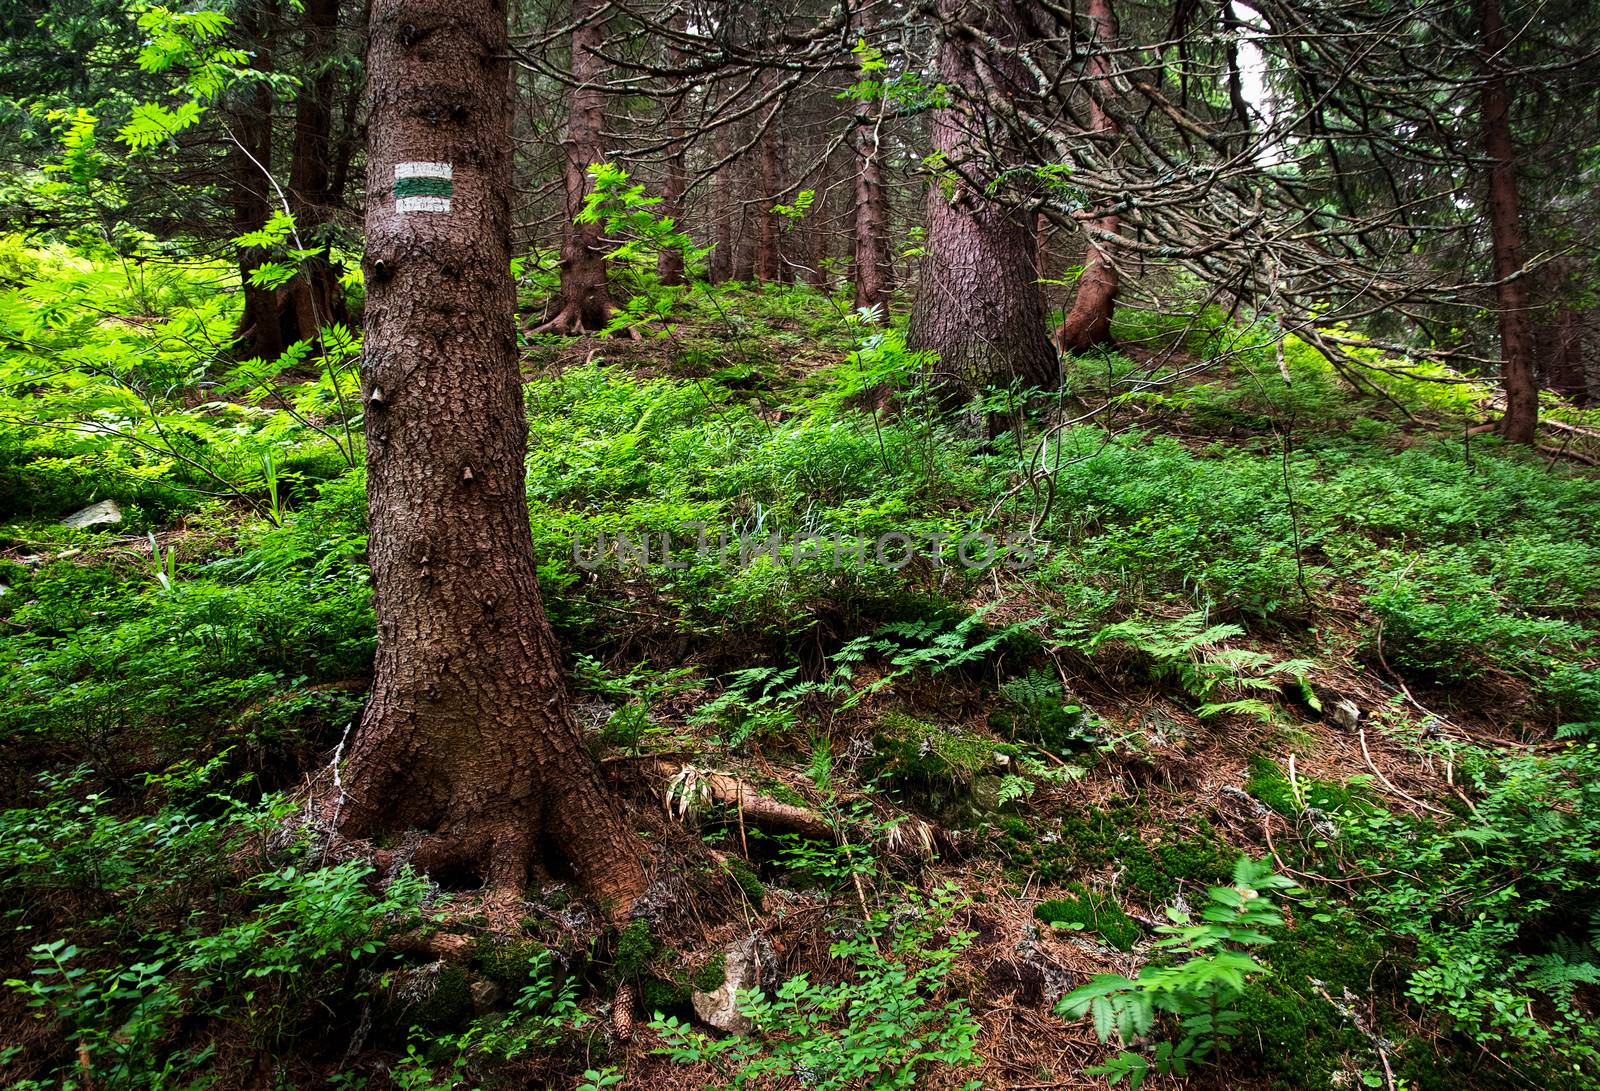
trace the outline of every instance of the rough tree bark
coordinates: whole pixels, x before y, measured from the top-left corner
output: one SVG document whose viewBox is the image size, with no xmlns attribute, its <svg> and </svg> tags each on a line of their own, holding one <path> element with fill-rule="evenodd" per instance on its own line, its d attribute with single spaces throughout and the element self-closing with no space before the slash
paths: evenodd
<svg viewBox="0 0 1600 1091">
<path fill-rule="evenodd" d="M 571 73 L 574 84 L 570 94 L 568 130 L 564 146 L 564 215 L 560 263 L 560 290 L 552 305 L 552 314 L 537 331 L 573 334 L 603 329 L 610 322 L 611 306 L 600 224 L 575 224 L 589 190 L 588 168 L 605 160 L 603 141 L 605 61 L 598 51 L 604 44 L 607 0 L 572 0 Z"/>
<path fill-rule="evenodd" d="M 979 4 L 940 0 L 939 11 L 948 33 L 939 51 L 939 80 L 972 96 L 935 112 L 932 124 L 933 145 L 951 167 L 950 174 L 932 183 L 927 204 L 927 249 L 909 329 L 910 346 L 940 354 L 935 379 L 948 401 L 967 400 L 983 385 L 1004 385 L 1017 378 L 1027 384 L 1049 388 L 1059 384 L 1059 360 L 1049 337 L 1038 278 L 1032 214 L 993 201 L 981 191 L 985 180 L 997 170 L 987 149 L 1006 151 L 1004 137 L 987 128 L 977 101 L 983 93 L 973 51 L 977 45 L 958 29 L 961 24 L 977 25 L 1002 44 L 1016 43 L 1021 33 L 1014 1 Z M 1011 77 L 1005 59 L 992 58 L 991 73 L 1002 82 Z"/>
<path fill-rule="evenodd" d="M 368 286 L 364 361 L 371 562 L 378 628 L 374 689 L 348 759 L 341 830 L 351 837 L 404 836 L 415 864 L 438 877 L 482 882 L 495 893 L 517 891 L 545 850 L 567 862 L 584 888 L 620 914 L 645 884 L 640 846 L 603 783 L 570 714 L 552 636 L 537 587 L 524 480 L 526 429 L 513 322 L 515 294 L 511 277 L 512 107 L 506 9 L 499 0 L 373 0 L 368 54 L 370 130 L 366 225 Z"/>
<path fill-rule="evenodd" d="M 1510 95 L 1502 58 L 1507 43 L 1498 0 L 1477 0 L 1482 47 L 1484 76 L 1481 101 L 1484 148 L 1490 161 L 1487 190 L 1493 273 L 1497 283 L 1497 302 L 1505 409 L 1498 429 L 1507 442 L 1534 444 L 1538 420 L 1538 388 L 1534 367 L 1534 349 L 1528 309 L 1528 287 L 1523 274 L 1523 246 L 1519 215 L 1516 156 L 1509 117 Z"/>
<path fill-rule="evenodd" d="M 1115 235 L 1121 219 L 1113 214 L 1090 220 L 1085 265 L 1078 283 L 1073 305 L 1057 332 L 1057 341 L 1063 351 L 1082 352 L 1111 342 L 1111 325 L 1118 288 L 1118 275 L 1105 249 L 1102 235 Z M 1098 83 L 1090 98 L 1090 124 L 1092 132 L 1109 136 L 1119 131 L 1117 125 L 1096 96 L 1113 94 L 1114 88 L 1110 78 L 1113 65 L 1108 53 L 1117 37 L 1117 22 L 1110 0 L 1087 0 L 1087 14 L 1098 47 L 1086 63 L 1087 76 Z"/>
</svg>

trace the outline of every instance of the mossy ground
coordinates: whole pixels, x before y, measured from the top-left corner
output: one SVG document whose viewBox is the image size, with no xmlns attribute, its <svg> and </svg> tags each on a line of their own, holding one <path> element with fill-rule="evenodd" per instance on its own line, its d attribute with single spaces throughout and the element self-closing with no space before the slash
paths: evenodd
<svg viewBox="0 0 1600 1091">
<path fill-rule="evenodd" d="M 1154 818 L 1147 804 L 1129 797 L 1113 798 L 1091 809 L 1063 813 L 1055 825 L 1043 826 L 1020 819 L 1003 819 L 995 833 L 998 849 L 1007 864 L 1007 874 L 1015 880 L 1031 877 L 1048 884 L 1062 885 L 1095 873 L 1108 872 L 1116 874 L 1120 888 L 1147 908 L 1157 910 L 1173 901 L 1184 884 L 1202 888 L 1227 881 L 1237 855 L 1204 820 L 1197 821 L 1195 834 L 1181 833 L 1173 824 Z"/>
<path fill-rule="evenodd" d="M 1128 917 L 1112 898 L 1078 887 L 1076 895 L 1039 902 L 1034 908 L 1034 917 L 1047 924 L 1080 929 L 1100 936 L 1106 943 L 1120 951 L 1130 951 L 1143 934 L 1143 929 Z"/>
</svg>

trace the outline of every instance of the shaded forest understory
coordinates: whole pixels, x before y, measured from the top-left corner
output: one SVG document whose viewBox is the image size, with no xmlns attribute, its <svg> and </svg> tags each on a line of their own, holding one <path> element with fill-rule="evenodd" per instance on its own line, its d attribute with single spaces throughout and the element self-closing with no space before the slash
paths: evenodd
<svg viewBox="0 0 1600 1091">
<path fill-rule="evenodd" d="M 1208 310 L 1188 321 L 1120 308 L 1111 350 L 1069 358 L 1063 390 L 990 405 L 1003 430 L 937 411 L 926 392 L 929 361 L 836 296 L 801 286 L 692 286 L 643 338 L 523 335 L 530 505 L 541 584 L 587 743 L 650 849 L 652 883 L 630 925 L 613 927 L 559 871 L 536 876 L 519 900 L 484 897 L 480 875 L 413 873 L 404 841 L 380 844 L 387 873 L 341 852 L 320 809 L 370 684 L 374 648 L 361 433 L 343 424 L 356 381 L 348 351 L 286 370 L 207 364 L 197 347 L 225 340 L 237 319 L 222 267 L 121 265 L 9 244 L 0 271 L 8 385 L 0 443 L 1 872 L 6 930 L 0 1064 L 13 1086 L 508 1087 L 875 1086 L 1104 1087 L 1095 1065 L 1158 1064 L 1162 1042 L 1195 1053 L 1183 1086 L 1305 1089 L 1594 1087 L 1600 728 L 1600 480 L 1582 463 L 1473 431 L 1495 414 L 1492 389 L 1376 374 L 1358 391 L 1297 339 Z M 521 281 L 525 331 L 535 325 L 553 281 L 531 271 Z M 1594 455 L 1593 420 L 1568 410 L 1568 454 Z M 724 992 L 737 986 L 767 995 L 734 1014 Z M 976 533 L 1014 548 L 990 560 Z M 75 367 L 28 372 L 45 356 Z"/>
</svg>

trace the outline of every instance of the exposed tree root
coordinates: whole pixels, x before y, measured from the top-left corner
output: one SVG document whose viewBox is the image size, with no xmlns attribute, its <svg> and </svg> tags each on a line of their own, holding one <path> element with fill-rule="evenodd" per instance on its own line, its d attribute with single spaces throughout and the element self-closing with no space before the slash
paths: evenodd
<svg viewBox="0 0 1600 1091">
<path fill-rule="evenodd" d="M 585 322 L 581 307 L 574 305 L 568 305 L 559 310 L 555 315 L 534 328 L 531 333 L 536 335 L 545 334 L 554 334 L 564 336 L 578 336 L 587 333 L 599 332 L 607 323 L 610 315 L 602 315 L 598 324 L 589 324 Z"/>
<path fill-rule="evenodd" d="M 681 817 L 709 803 L 732 808 L 741 827 L 746 824 L 824 841 L 842 842 L 850 832 L 843 824 L 831 822 L 817 811 L 785 802 L 763 794 L 735 776 L 657 760 L 652 771 L 661 779 L 663 804 L 670 816 L 675 811 Z M 914 816 L 906 816 L 883 835 L 883 848 L 897 855 L 930 858 L 940 848 L 953 847 L 953 834 Z"/>
<path fill-rule="evenodd" d="M 361 829 L 352 830 L 349 807 L 353 801 L 344 794 L 336 760 L 311 777 L 304 789 L 307 798 L 296 829 L 310 832 L 321 845 L 320 856 L 323 863 L 360 859 L 367 860 L 386 878 L 405 864 L 480 905 L 520 905 L 530 882 L 545 875 L 540 863 L 541 848 L 574 855 L 584 836 L 559 812 L 562 802 L 559 794 L 544 802 L 543 812 L 514 804 L 476 815 L 470 821 L 433 830 L 411 830 L 397 847 L 381 847 Z M 607 875 L 585 875 L 577 858 L 565 861 L 580 871 L 578 885 L 590 894 L 608 921 L 619 926 L 629 921 L 634 903 L 648 883 L 645 866 L 613 867 Z"/>
<path fill-rule="evenodd" d="M 611 316 L 609 310 L 595 312 L 576 305 L 562 307 L 555 315 L 529 331 L 531 335 L 552 334 L 563 336 L 582 336 L 603 331 L 609 323 Z M 631 324 L 614 331 L 614 336 L 624 336 L 635 341 L 643 341 L 643 336 L 639 329 Z"/>
</svg>

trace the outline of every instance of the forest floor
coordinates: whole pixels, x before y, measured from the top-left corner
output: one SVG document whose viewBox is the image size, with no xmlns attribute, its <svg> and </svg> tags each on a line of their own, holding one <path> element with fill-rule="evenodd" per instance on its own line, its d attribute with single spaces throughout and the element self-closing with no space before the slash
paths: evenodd
<svg viewBox="0 0 1600 1091">
<path fill-rule="evenodd" d="M 199 382 L 176 323 L 225 326 L 227 314 L 195 314 L 179 278 L 127 311 L 156 319 L 19 327 L 33 275 L 8 291 L 7 399 L 0 425 L 0 756 L 0 910 L 6 914 L 0 1069 L 14 1086 L 427 1087 L 965 1087 L 1032 1089 L 1106 1086 L 1097 1065 L 1151 1066 L 1146 1086 L 1313 1088 L 1597 1087 L 1600 879 L 1600 481 L 1571 433 L 1566 455 L 1510 450 L 1471 429 L 1489 418 L 1491 392 L 1378 373 L 1358 390 L 1307 347 L 1264 327 L 1123 313 L 1117 352 L 1068 363 L 1063 394 L 991 402 L 1013 425 L 1000 439 L 924 409 L 925 361 L 830 297 L 802 288 L 695 290 L 645 338 L 531 338 L 526 348 L 530 504 L 545 601 L 570 664 L 576 714 L 654 851 L 656 880 L 634 925 L 611 931 L 561 876 L 545 876 L 509 911 L 412 875 L 330 864 L 302 805 L 358 718 L 373 655 L 359 431 L 348 426 L 349 353 L 291 379 L 219 364 Z M 52 337 L 96 379 L 16 382 Z M 732 982 L 767 994 L 731 1016 L 751 1032 L 723 1037 L 706 1022 Z M 1082 1008 L 1060 1003 L 1104 973 L 1145 981 Z M 108 499 L 121 521 L 73 530 L 61 518 Z M 1158 1073 L 1164 1044 L 1195 1055 L 1186 1072 Z M 984 533 L 1013 552 L 975 565 Z"/>
</svg>

